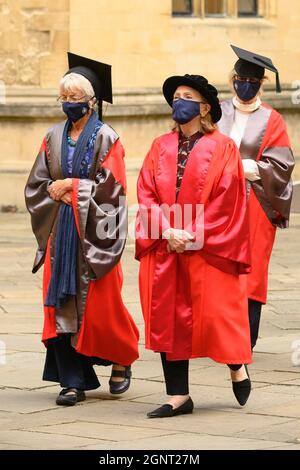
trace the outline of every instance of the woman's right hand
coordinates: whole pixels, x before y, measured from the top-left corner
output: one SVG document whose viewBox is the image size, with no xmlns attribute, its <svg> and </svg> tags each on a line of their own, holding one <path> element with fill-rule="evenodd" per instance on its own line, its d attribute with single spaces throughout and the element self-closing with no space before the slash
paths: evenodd
<svg viewBox="0 0 300 470">
<path fill-rule="evenodd" d="M 194 237 L 191 235 L 186 231 L 181 229 L 169 228 L 163 234 L 163 238 L 165 238 L 168 242 L 168 252 L 175 251 L 178 253 L 183 253 L 185 250 L 187 242 L 188 243 L 194 240 Z"/>
</svg>

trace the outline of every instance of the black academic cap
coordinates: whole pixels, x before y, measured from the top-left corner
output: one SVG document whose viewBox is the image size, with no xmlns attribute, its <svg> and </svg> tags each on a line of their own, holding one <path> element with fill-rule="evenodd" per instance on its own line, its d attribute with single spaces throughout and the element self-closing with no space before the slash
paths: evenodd
<svg viewBox="0 0 300 470">
<path fill-rule="evenodd" d="M 68 57 L 69 69 L 67 74 L 72 72 L 82 75 L 90 81 L 92 85 L 95 92 L 95 95 L 99 103 L 103 100 L 107 102 L 112 103 L 113 101 L 112 92 L 111 69 L 111 65 L 103 63 L 84 57 L 68 52 Z"/>
<path fill-rule="evenodd" d="M 239 58 L 235 65 L 235 69 L 238 74 L 242 76 L 247 76 L 262 79 L 265 73 L 265 69 L 268 69 L 276 74 L 276 89 L 277 93 L 281 93 L 281 89 L 279 77 L 279 73 L 273 63 L 271 59 L 249 51 L 239 48 L 235 46 L 231 45 L 231 47 L 236 54 Z"/>
</svg>

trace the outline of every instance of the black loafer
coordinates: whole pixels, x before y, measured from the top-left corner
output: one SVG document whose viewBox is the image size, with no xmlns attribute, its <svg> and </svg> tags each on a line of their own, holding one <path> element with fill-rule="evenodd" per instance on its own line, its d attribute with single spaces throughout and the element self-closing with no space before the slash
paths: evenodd
<svg viewBox="0 0 300 470">
<path fill-rule="evenodd" d="M 235 396 L 238 402 L 241 406 L 245 405 L 250 395 L 251 391 L 251 383 L 248 371 L 247 365 L 245 365 L 246 372 L 248 376 L 248 378 L 242 381 L 238 382 L 232 382 L 232 388 Z"/>
<path fill-rule="evenodd" d="M 125 392 L 129 389 L 131 380 L 132 373 L 131 370 L 131 366 L 126 366 L 124 370 L 112 370 L 111 375 L 111 377 L 109 381 L 109 385 L 110 393 L 113 394 L 121 394 Z M 122 381 L 116 381 L 112 380 L 112 377 L 120 377 L 125 379 Z"/>
<path fill-rule="evenodd" d="M 61 391 L 56 400 L 56 404 L 62 406 L 72 406 L 76 405 L 76 403 L 86 400 L 86 396 L 84 392 L 84 391 L 76 389 L 77 388 L 68 388 L 61 390 Z M 68 395 L 66 394 L 69 392 L 73 392 L 72 394 Z"/>
<path fill-rule="evenodd" d="M 190 398 L 180 406 L 179 407 L 174 409 L 170 404 L 165 404 L 151 412 L 147 413 L 147 417 L 150 418 L 161 418 L 177 416 L 183 414 L 189 414 L 193 412 L 194 406 L 193 402 L 191 398 Z"/>
</svg>

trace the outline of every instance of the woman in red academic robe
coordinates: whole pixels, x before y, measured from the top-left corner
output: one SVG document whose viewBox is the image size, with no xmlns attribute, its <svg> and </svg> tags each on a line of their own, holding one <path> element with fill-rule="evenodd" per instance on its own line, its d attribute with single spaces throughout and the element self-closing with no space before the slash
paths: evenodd
<svg viewBox="0 0 300 470">
<path fill-rule="evenodd" d="M 288 228 L 292 195 L 292 185 L 291 176 L 294 166 L 294 159 L 284 121 L 281 115 L 269 105 L 262 102 L 260 98 L 265 77 L 265 67 L 276 73 L 277 81 L 277 91 L 280 92 L 280 85 L 277 70 L 269 58 L 232 46 L 239 59 L 236 63 L 231 78 L 231 84 L 234 91 L 234 97 L 221 103 L 223 113 L 218 125 L 220 132 L 231 137 L 239 148 L 247 184 L 247 190 L 249 209 L 252 269 L 247 278 L 249 316 L 252 350 L 255 346 L 258 338 L 262 306 L 267 300 L 268 276 L 268 269 L 277 228 Z"/>
<path fill-rule="evenodd" d="M 44 311 L 44 326 L 42 339 L 47 348 L 43 380 L 59 382 L 63 388 L 56 400 L 56 404 L 69 406 L 85 399 L 85 390 L 91 390 L 101 386 L 92 365 L 113 365 L 109 384 L 111 394 L 124 393 L 130 386 L 131 365 L 138 357 L 138 330 L 121 298 L 122 276 L 120 260 L 125 244 L 127 232 L 127 212 L 125 198 L 126 185 L 123 148 L 117 133 L 101 120 L 102 100 L 112 102 L 110 66 L 69 53 L 69 70 L 60 82 L 60 99 L 68 119 L 54 126 L 45 137 L 25 188 L 26 205 L 31 215 L 32 228 L 38 243 L 38 248 L 33 268 L 34 273 L 44 264 L 43 287 Z M 99 108 L 99 117 L 93 108 L 97 101 Z"/>
<path fill-rule="evenodd" d="M 166 404 L 147 414 L 151 418 L 171 416 L 193 412 L 193 402 L 189 395 L 188 378 L 189 358 L 207 357 L 230 366 L 234 393 L 240 404 L 245 405 L 252 387 L 245 365 L 251 362 L 251 353 L 247 312 L 246 275 L 250 269 L 249 236 L 244 177 L 238 149 L 233 141 L 218 132 L 215 124 L 222 116 L 216 89 L 203 77 L 195 75 L 174 76 L 166 80 L 163 87 L 164 96 L 173 110 L 173 118 L 178 124 L 176 130 L 155 139 L 141 169 L 137 185 L 139 205 L 136 229 L 136 257 L 140 262 L 140 295 L 145 324 L 145 336 L 146 348 L 160 352 L 169 400 Z"/>
</svg>

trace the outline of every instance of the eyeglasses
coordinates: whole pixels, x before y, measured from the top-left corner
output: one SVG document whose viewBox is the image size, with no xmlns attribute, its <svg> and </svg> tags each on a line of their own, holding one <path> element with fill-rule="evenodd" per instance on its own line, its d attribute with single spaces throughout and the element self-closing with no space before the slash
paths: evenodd
<svg viewBox="0 0 300 470">
<path fill-rule="evenodd" d="M 70 102 L 77 102 L 84 101 L 86 98 L 86 96 L 84 95 L 80 97 L 72 96 L 62 96 L 64 95 L 57 97 L 57 101 L 61 103 Z"/>
<path fill-rule="evenodd" d="M 249 82 L 253 84 L 256 84 L 261 83 L 262 80 L 260 79 L 247 77 L 243 77 L 238 75 L 235 75 L 234 78 L 236 80 L 238 80 L 242 82 Z"/>
</svg>

